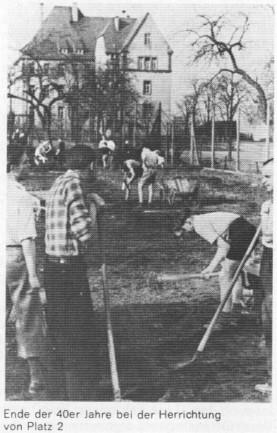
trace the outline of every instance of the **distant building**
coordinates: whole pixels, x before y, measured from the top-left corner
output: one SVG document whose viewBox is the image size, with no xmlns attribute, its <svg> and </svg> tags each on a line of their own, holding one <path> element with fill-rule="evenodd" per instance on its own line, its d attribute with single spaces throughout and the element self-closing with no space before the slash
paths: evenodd
<svg viewBox="0 0 277 433">
<path fill-rule="evenodd" d="M 74 59 L 74 63 L 82 66 L 84 70 L 104 65 L 108 61 L 117 61 L 121 68 L 131 73 L 133 77 L 133 82 L 141 97 L 145 116 L 161 103 L 162 111 L 169 117 L 171 110 L 170 104 L 171 96 L 171 59 L 173 52 L 148 12 L 142 19 L 126 17 L 85 17 L 74 2 L 73 7 L 55 6 L 47 18 L 43 21 L 39 30 L 33 39 L 22 50 L 22 55 L 14 65 L 18 77 L 22 72 L 22 79 L 18 79 L 10 88 L 10 92 L 17 95 L 23 95 L 27 85 L 29 91 L 33 89 L 34 94 L 38 91 L 36 85 L 38 78 L 36 72 L 40 67 L 43 74 L 43 90 L 38 90 L 45 92 L 45 98 L 56 99 L 51 111 L 52 120 L 58 130 L 67 134 L 71 134 L 74 127 L 74 121 L 64 100 L 59 97 L 59 89 L 64 85 L 65 77 L 65 65 L 68 59 Z M 27 121 L 37 124 L 41 121 L 28 102 L 17 99 L 12 99 L 11 108 L 15 115 L 17 126 Z M 88 119 L 89 113 L 82 121 L 95 123 L 95 119 Z M 49 89 L 49 78 L 58 85 Z M 28 81 L 23 76 L 29 75 Z"/>
</svg>

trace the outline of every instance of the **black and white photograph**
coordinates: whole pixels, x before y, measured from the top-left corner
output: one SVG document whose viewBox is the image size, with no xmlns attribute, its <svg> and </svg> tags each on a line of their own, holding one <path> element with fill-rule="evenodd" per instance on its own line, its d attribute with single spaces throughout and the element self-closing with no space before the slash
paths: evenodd
<svg viewBox="0 0 277 433">
<path fill-rule="evenodd" d="M 3 304 L 3 351 L 1 431 L 113 432 L 132 431 L 243 432 L 271 433 L 277 425 L 273 407 L 275 393 L 272 373 L 273 291 L 274 95 L 274 55 L 275 5 L 264 2 L 240 3 L 128 1 L 12 0 L 3 2 L 5 32 L 1 31 L 6 59 L 2 68 L 2 186 L 5 208 L 2 236 L 6 241 L 1 273 L 6 289 Z"/>
</svg>

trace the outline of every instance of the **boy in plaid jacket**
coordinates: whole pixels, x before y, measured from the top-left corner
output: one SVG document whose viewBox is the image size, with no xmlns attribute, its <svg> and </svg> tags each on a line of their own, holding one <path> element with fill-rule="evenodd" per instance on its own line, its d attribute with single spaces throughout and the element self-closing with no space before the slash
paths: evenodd
<svg viewBox="0 0 277 433">
<path fill-rule="evenodd" d="M 58 177 L 52 186 L 46 208 L 46 228 L 45 241 L 46 251 L 45 286 L 47 301 L 47 310 L 46 315 L 49 335 L 51 340 L 57 374 L 62 380 L 61 387 L 66 389 L 66 399 L 71 400 L 97 400 L 97 374 L 98 352 L 96 340 L 96 330 L 85 259 L 86 245 L 91 236 L 91 217 L 86 200 L 85 186 L 91 175 L 90 166 L 93 156 L 91 148 L 73 148 L 68 156 L 67 164 L 70 168 L 62 175 Z M 104 204 L 102 200 L 97 194 L 92 194 L 95 203 L 94 208 L 96 214 L 98 205 Z"/>
</svg>

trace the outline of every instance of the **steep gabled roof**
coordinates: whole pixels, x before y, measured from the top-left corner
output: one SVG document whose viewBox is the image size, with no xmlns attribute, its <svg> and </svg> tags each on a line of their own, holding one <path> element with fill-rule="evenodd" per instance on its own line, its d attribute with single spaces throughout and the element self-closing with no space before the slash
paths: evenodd
<svg viewBox="0 0 277 433">
<path fill-rule="evenodd" d="M 78 22 L 72 22 L 72 7 L 55 6 L 49 15 L 43 22 L 41 27 L 31 42 L 24 46 L 21 52 L 38 60 L 60 60 L 65 58 L 65 55 L 61 53 L 61 48 L 67 48 L 71 54 L 76 49 L 84 49 L 84 54 L 81 59 L 93 61 L 95 56 L 96 41 L 100 36 L 104 37 L 107 52 L 112 53 L 120 52 L 126 39 L 134 24 L 137 20 L 133 18 L 119 18 L 119 31 L 115 30 L 114 18 L 98 17 L 85 17 L 78 8 Z"/>
<path fill-rule="evenodd" d="M 148 17 L 149 13 L 146 13 L 146 15 L 136 20 L 136 22 L 131 30 L 127 36 L 126 34 L 126 38 L 124 42 L 124 47 L 122 48 L 126 49 L 130 44 Z"/>
<path fill-rule="evenodd" d="M 131 18 L 119 18 L 119 28 L 120 29 L 116 30 L 115 25 L 115 20 L 116 19 L 112 18 L 105 29 L 102 36 L 104 37 L 106 49 L 107 53 L 120 53 L 124 47 L 126 39 L 131 32 L 137 21 L 137 19 Z"/>
<path fill-rule="evenodd" d="M 72 7 L 65 7 L 55 6 L 47 18 L 43 22 L 41 27 L 31 42 L 24 47 L 21 51 L 39 60 L 45 59 L 60 60 L 66 58 L 60 51 L 61 47 L 69 48 L 69 54 L 75 49 L 83 49 L 85 54 L 81 57 L 87 60 L 94 60 L 96 41 L 103 29 L 109 22 L 111 18 L 97 17 L 85 17 L 78 9 L 78 22 L 72 22 Z"/>
<path fill-rule="evenodd" d="M 88 61 L 94 61 L 96 44 L 98 37 L 103 36 L 107 53 L 119 53 L 126 50 L 149 15 L 148 13 L 140 19 L 125 17 L 118 18 L 119 29 L 115 29 L 115 18 L 97 17 L 85 17 L 78 8 L 78 22 L 72 22 L 72 7 L 55 6 L 50 13 L 48 17 L 44 20 L 40 29 L 31 42 L 24 47 L 21 52 L 35 59 L 40 60 L 59 60 L 66 59 L 66 55 L 60 51 L 67 48 L 69 56 L 77 50 L 82 50 L 83 54 L 78 58 Z M 167 43 L 169 51 L 171 49 Z"/>
</svg>

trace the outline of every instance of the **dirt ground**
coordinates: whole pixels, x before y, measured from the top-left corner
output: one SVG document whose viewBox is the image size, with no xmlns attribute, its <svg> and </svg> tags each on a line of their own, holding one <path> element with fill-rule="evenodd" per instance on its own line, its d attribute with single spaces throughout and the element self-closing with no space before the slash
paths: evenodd
<svg viewBox="0 0 277 433">
<path fill-rule="evenodd" d="M 125 205 L 120 187 L 122 175 L 119 170 L 104 172 L 98 168 L 97 180 L 92 186 L 92 190 L 100 194 L 108 205 L 105 220 L 105 243 L 108 284 L 111 296 L 113 328 L 120 384 L 122 395 L 134 401 L 153 402 L 159 401 L 184 402 L 268 402 L 269 398 L 254 391 L 255 384 L 266 382 L 266 364 L 260 324 L 253 316 L 244 315 L 238 328 L 212 335 L 201 358 L 182 370 L 175 371 L 170 368 L 171 363 L 192 357 L 205 331 L 203 325 L 211 319 L 219 303 L 219 289 L 217 277 L 208 281 L 190 280 L 158 286 L 152 282 L 153 273 L 165 272 L 172 273 L 183 273 L 198 272 L 207 265 L 215 252 L 214 248 L 195 234 L 187 234 L 184 240 L 174 238 L 172 232 L 174 216 L 185 205 L 182 201 L 171 208 L 160 201 L 156 189 L 152 212 L 144 213 L 136 210 L 137 202 L 136 187 L 132 190 L 130 203 Z M 241 176 L 207 171 L 188 171 L 184 168 L 165 170 L 163 177 L 168 178 L 177 174 L 192 179 L 199 179 L 200 185 L 199 199 L 194 204 L 200 212 L 233 211 L 244 216 L 255 225 L 259 225 L 259 209 L 266 196 L 261 187 L 258 175 Z M 95 234 L 95 248 L 90 260 L 89 280 L 101 339 L 100 355 L 101 364 L 99 400 L 104 401 L 113 400 L 108 357 L 102 285 L 100 269 L 101 259 Z M 11 400 L 28 388 L 28 368 L 24 361 L 17 358 L 13 324 L 8 324 L 6 331 L 6 399 Z M 45 190 L 49 189 L 58 172 L 33 172 L 25 184 L 28 190 Z M 43 287 L 44 245 L 44 214 L 38 220 L 38 267 Z M 56 400 L 51 393 L 51 378 L 46 392 L 40 394 L 39 400 Z M 29 399 L 27 394 L 22 400 Z"/>
</svg>

